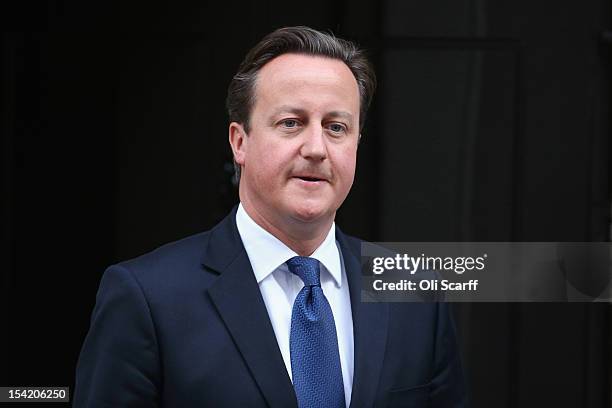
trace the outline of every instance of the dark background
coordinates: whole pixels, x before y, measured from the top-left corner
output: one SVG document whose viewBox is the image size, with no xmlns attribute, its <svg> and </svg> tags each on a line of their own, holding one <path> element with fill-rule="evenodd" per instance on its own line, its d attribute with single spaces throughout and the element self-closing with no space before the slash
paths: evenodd
<svg viewBox="0 0 612 408">
<path fill-rule="evenodd" d="M 610 225 L 611 42 L 602 33 L 612 29 L 612 3 L 608 0 L 537 2 L 525 0 L 315 1 L 296 3 L 261 1 L 165 4 L 63 1 L 2 5 L 1 119 L 2 161 L 0 297 L 0 386 L 73 386 L 75 363 L 87 329 L 99 280 L 106 266 L 216 224 L 238 200 L 232 179 L 224 101 L 227 84 L 247 50 L 269 31 L 282 26 L 304 24 L 355 40 L 369 49 L 381 82 L 360 147 L 356 184 L 336 220 L 346 232 L 374 241 L 609 241 Z M 611 306 L 606 304 L 458 304 L 455 310 L 473 407 L 611 407 Z"/>
</svg>

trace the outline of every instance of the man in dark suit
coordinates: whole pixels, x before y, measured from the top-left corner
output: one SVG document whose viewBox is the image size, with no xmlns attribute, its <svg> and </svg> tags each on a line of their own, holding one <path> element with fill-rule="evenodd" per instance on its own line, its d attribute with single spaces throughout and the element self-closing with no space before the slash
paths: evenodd
<svg viewBox="0 0 612 408">
<path fill-rule="evenodd" d="M 108 268 L 102 279 L 90 328 L 78 363 L 74 407 L 97 407 L 345 407 L 399 406 L 404 407 L 464 407 L 466 400 L 454 329 L 448 308 L 445 303 L 361 303 L 360 241 L 342 233 L 334 224 L 335 214 L 352 187 L 359 137 L 375 85 L 374 73 L 362 52 L 350 43 L 305 27 L 291 27 L 272 32 L 250 51 L 228 89 L 229 140 L 240 176 L 240 204 L 222 222 L 209 231 L 169 244 L 141 257 Z"/>
</svg>

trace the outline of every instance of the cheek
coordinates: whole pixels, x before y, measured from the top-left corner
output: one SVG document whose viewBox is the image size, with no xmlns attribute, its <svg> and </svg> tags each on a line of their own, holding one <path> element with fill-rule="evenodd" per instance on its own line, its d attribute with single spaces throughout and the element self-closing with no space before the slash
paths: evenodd
<svg viewBox="0 0 612 408">
<path fill-rule="evenodd" d="M 272 144 L 262 144 L 258 146 L 256 154 L 251 157 L 251 167 L 260 184 L 267 185 L 275 184 L 279 178 L 283 177 L 286 172 L 289 154 L 288 151 L 281 146 Z"/>
<path fill-rule="evenodd" d="M 349 188 L 353 181 L 356 167 L 356 148 L 346 148 L 337 154 L 338 159 L 336 161 L 336 169 L 341 180 L 344 185 Z"/>
</svg>

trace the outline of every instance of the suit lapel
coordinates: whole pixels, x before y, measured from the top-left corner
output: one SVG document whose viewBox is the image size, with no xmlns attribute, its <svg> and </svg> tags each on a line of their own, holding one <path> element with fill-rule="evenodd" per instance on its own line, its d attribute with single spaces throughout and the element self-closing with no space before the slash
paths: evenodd
<svg viewBox="0 0 612 408">
<path fill-rule="evenodd" d="M 202 263 L 207 267 L 219 273 L 219 276 L 208 292 L 242 356 L 269 406 L 276 407 L 297 407 L 296 397 L 279 349 L 269 317 L 247 255 L 239 236 L 235 223 L 236 207 L 228 217 L 212 230 L 204 255 Z"/>
<path fill-rule="evenodd" d="M 338 228 L 335 235 L 341 247 L 349 285 L 354 331 L 354 370 L 351 403 L 351 408 L 373 406 L 379 381 L 385 351 L 388 323 L 388 305 L 384 303 L 361 303 L 361 293 L 362 281 L 360 248 L 357 240 L 353 244 Z"/>
</svg>

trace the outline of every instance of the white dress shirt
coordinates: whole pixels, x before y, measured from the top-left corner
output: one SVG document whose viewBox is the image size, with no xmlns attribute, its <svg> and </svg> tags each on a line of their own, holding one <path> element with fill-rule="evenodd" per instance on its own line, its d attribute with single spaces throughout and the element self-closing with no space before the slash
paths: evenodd
<svg viewBox="0 0 612 408">
<path fill-rule="evenodd" d="M 260 226 L 251 218 L 240 203 L 236 215 L 236 224 L 261 292 L 288 374 L 292 379 L 289 339 L 293 304 L 299 292 L 304 286 L 303 281 L 297 276 L 290 272 L 285 262 L 298 254 Z M 330 305 L 334 318 L 337 334 L 346 405 L 350 405 L 353 378 L 354 360 L 353 325 L 348 283 L 341 251 L 335 239 L 335 224 L 332 224 L 326 238 L 310 257 L 317 259 L 321 265 L 321 287 Z"/>
</svg>

